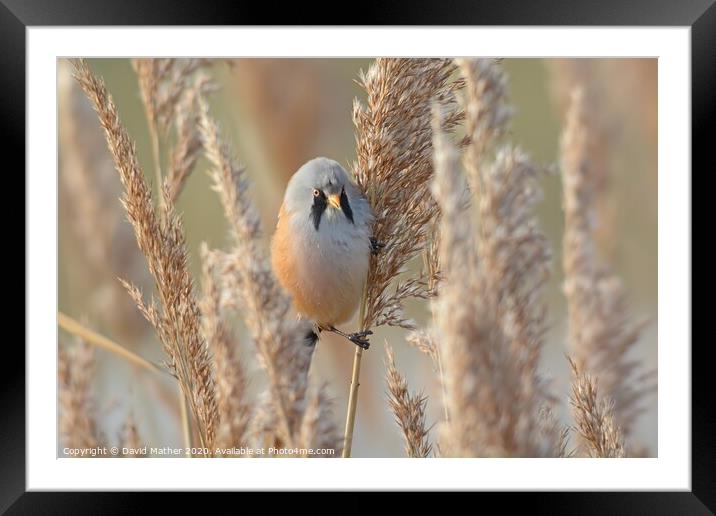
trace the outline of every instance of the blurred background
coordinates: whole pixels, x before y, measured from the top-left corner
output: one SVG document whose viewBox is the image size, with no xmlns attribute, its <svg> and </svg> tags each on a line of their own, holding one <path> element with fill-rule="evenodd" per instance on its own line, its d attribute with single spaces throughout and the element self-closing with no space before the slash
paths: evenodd
<svg viewBox="0 0 716 516">
<path fill-rule="evenodd" d="M 546 170 L 539 216 L 554 253 L 552 278 L 547 291 L 549 328 L 541 368 L 552 380 L 553 392 L 559 396 L 558 416 L 568 422 L 569 373 L 566 358 L 566 306 L 562 292 L 561 243 L 563 224 L 560 177 L 556 167 L 567 92 L 576 81 L 585 84 L 600 109 L 600 122 L 594 130 L 602 145 L 598 233 L 599 252 L 626 284 L 634 322 L 647 321 L 633 356 L 651 370 L 657 367 L 657 61 L 653 59 L 505 59 L 502 63 L 510 78 L 511 101 L 515 109 L 510 138 Z M 67 62 L 58 62 L 59 133 L 59 310 L 149 359 L 160 363 L 164 357 L 162 347 L 116 278 L 129 279 L 151 293 L 152 284 L 119 200 L 122 189 L 96 118 L 80 90 L 74 84 Z M 354 138 L 351 111 L 353 97 L 364 98 L 355 78 L 370 65 L 370 59 L 245 59 L 214 63 L 208 72 L 221 88 L 211 96 L 211 108 L 252 180 L 252 195 L 262 218 L 267 251 L 286 183 L 294 171 L 308 159 L 321 155 L 336 159 L 348 168 L 354 157 Z M 138 368 L 108 352 L 96 351 L 93 387 L 97 423 L 109 442 L 116 442 L 129 414 L 134 419 L 143 445 L 182 446 L 175 382 Z M 422 391 L 428 396 L 428 425 L 441 419 L 440 389 L 429 358 L 406 344 L 404 331 L 380 327 L 372 338 L 373 347 L 364 355 L 353 449 L 355 457 L 404 457 L 402 438 L 387 407 L 383 342 L 387 340 L 395 350 L 398 369 L 406 375 L 411 390 Z M 227 224 L 215 193 L 210 190 L 205 161 L 201 157 L 177 204 L 183 217 L 193 273 L 200 278 L 199 245 L 223 248 L 228 244 Z M 129 59 L 89 60 L 90 67 L 104 79 L 126 127 L 136 143 L 140 163 L 153 183 L 152 148 L 136 76 Z M 352 344 L 330 335 L 322 337 L 310 372 L 314 379 L 328 384 L 333 397 L 336 423 L 343 429 L 354 349 Z M 657 456 L 657 394 L 648 397 L 648 409 L 638 420 L 632 439 L 647 447 L 650 456 Z M 261 388 L 261 375 L 246 337 L 240 343 L 254 391 Z M 428 318 L 427 304 L 408 305 L 408 313 L 421 324 Z M 72 341 L 71 337 L 61 333 L 61 340 Z"/>
</svg>

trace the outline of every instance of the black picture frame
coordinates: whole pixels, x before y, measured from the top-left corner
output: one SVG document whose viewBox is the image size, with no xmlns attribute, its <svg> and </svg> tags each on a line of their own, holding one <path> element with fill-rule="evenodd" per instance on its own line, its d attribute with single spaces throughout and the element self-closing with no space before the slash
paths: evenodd
<svg viewBox="0 0 716 516">
<path fill-rule="evenodd" d="M 493 0 L 487 1 L 469 0 L 434 2 L 418 6 L 413 2 L 362 2 L 343 22 L 332 20 L 331 25 L 456 25 L 587 25 L 691 26 L 692 118 L 692 168 L 706 171 L 714 166 L 708 150 L 716 121 L 716 0 Z M 16 158 L 14 170 L 25 170 L 25 110 L 25 31 L 28 26 L 70 25 L 279 25 L 300 22 L 316 25 L 325 9 L 313 9 L 303 3 L 259 7 L 247 2 L 201 2 L 182 0 L 73 0 L 0 0 L 0 69 L 2 73 L 2 91 L 0 107 L 5 155 Z M 711 395 L 715 386 L 712 367 L 707 358 L 709 338 L 692 344 L 692 492 L 542 493 L 501 496 L 500 506 L 503 510 L 529 503 L 531 511 L 567 514 L 623 513 L 654 514 L 708 514 L 716 511 L 716 448 L 714 444 L 716 413 Z M 25 493 L 25 367 L 4 367 L 0 378 L 3 421 L 0 425 L 0 512 L 11 514 L 71 514 L 129 512 L 144 507 L 131 493 Z M 3 356 L 6 363 L 25 364 L 25 354 L 15 341 L 6 340 Z M 369 502 L 361 495 L 352 506 L 369 508 Z M 671 343 L 667 345 L 689 346 L 691 342 Z M 687 177 L 689 171 L 672 171 Z"/>
</svg>

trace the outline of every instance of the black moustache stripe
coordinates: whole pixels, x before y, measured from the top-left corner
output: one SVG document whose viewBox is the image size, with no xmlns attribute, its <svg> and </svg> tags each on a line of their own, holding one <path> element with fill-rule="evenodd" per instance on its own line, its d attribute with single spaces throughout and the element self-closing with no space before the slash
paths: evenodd
<svg viewBox="0 0 716 516">
<path fill-rule="evenodd" d="M 340 205 L 343 212 L 349 221 L 354 224 L 353 214 L 346 194 L 344 190 L 342 190 L 340 198 Z"/>
<path fill-rule="evenodd" d="M 317 232 L 319 228 L 322 216 L 325 211 L 327 207 L 327 201 L 325 196 L 322 191 L 321 194 L 315 197 L 311 210 L 310 217 Z"/>
</svg>

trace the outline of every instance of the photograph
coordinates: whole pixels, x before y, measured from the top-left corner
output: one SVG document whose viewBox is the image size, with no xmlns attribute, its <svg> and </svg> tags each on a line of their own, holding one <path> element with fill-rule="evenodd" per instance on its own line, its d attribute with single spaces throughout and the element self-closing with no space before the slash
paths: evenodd
<svg viewBox="0 0 716 516">
<path fill-rule="evenodd" d="M 658 145 L 658 58 L 381 57 L 339 58 L 188 58 L 148 57 L 57 58 L 57 458 L 658 458 Z"/>
</svg>

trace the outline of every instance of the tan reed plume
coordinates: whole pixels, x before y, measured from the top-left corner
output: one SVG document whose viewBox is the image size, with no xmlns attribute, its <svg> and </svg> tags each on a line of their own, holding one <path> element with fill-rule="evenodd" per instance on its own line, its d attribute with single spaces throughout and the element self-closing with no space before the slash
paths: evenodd
<svg viewBox="0 0 716 516">
<path fill-rule="evenodd" d="M 463 61 L 459 65 L 465 77 L 465 103 L 467 136 L 471 142 L 465 148 L 465 168 L 473 194 L 472 206 L 464 206 L 464 192 L 468 184 L 460 168 L 459 154 L 440 127 L 441 112 L 436 109 L 434 126 L 435 176 L 433 191 L 441 211 L 440 260 L 443 275 L 435 308 L 436 338 L 443 362 L 449 419 L 442 429 L 440 445 L 442 454 L 457 456 L 490 456 L 513 457 L 554 456 L 560 448 L 559 437 L 549 430 L 555 426 L 545 419 L 550 400 L 537 369 L 544 331 L 544 307 L 539 295 L 548 273 L 549 248 L 536 223 L 533 208 L 539 197 L 537 170 L 520 150 L 506 146 L 499 148 L 494 159 L 488 154 L 501 133 L 509 111 L 502 103 L 506 93 L 496 91 L 506 85 L 498 66 L 490 60 Z"/>
<path fill-rule="evenodd" d="M 194 74 L 202 68 L 210 65 L 212 61 L 205 59 L 144 58 L 140 59 L 132 59 L 132 65 L 138 77 L 140 91 L 149 122 L 155 125 L 161 132 L 166 134 L 172 124 L 176 108 L 185 92 L 190 89 Z"/>
<path fill-rule="evenodd" d="M 463 101 L 465 113 L 466 139 L 471 143 L 466 149 L 465 158 L 469 185 L 479 198 L 483 180 L 480 176 L 481 165 L 487 161 L 489 152 L 494 150 L 496 143 L 506 132 L 513 110 L 508 101 L 508 80 L 500 65 L 491 59 L 457 59 L 456 61 L 465 82 L 465 92 Z"/>
<path fill-rule="evenodd" d="M 575 89 L 561 141 L 561 164 L 563 183 L 563 202 L 565 217 L 565 227 L 563 241 L 564 291 L 568 302 L 569 322 L 569 342 L 576 363 L 591 375 L 598 379 L 602 395 L 614 401 L 614 418 L 622 433 L 628 438 L 637 417 L 642 412 L 645 394 L 653 389 L 649 374 L 644 372 L 638 361 L 630 356 L 638 338 L 640 326 L 631 323 L 624 287 L 620 281 L 598 258 L 594 247 L 595 201 L 599 190 L 596 184 L 599 180 L 593 173 L 590 148 L 590 106 L 582 90 Z"/>
<path fill-rule="evenodd" d="M 132 65 L 138 77 L 139 87 L 148 122 L 155 168 L 155 180 L 159 189 L 163 188 L 165 179 L 162 173 L 165 160 L 162 150 L 168 143 L 170 129 L 174 127 L 176 131 L 176 142 L 169 152 L 166 180 L 170 198 L 174 203 L 180 194 L 188 177 L 195 166 L 201 147 L 198 132 L 198 109 L 197 98 L 215 89 L 215 85 L 202 75 L 197 75 L 197 71 L 210 65 L 212 61 L 205 59 L 144 58 L 132 60 Z M 160 196 L 160 205 L 164 197 Z"/>
<path fill-rule="evenodd" d="M 329 449 L 334 451 L 334 455 L 323 455 L 316 452 L 311 456 L 310 452 L 307 456 L 328 457 L 340 457 L 342 441 L 339 430 L 335 423 L 333 412 L 333 400 L 329 398 L 326 385 L 317 386 L 310 385 L 306 395 L 306 405 L 298 434 L 298 447 L 305 450 Z"/>
<path fill-rule="evenodd" d="M 251 406 L 246 393 L 247 383 L 243 365 L 239 359 L 237 341 L 230 328 L 222 316 L 220 294 L 216 277 L 219 267 L 217 256 L 209 250 L 205 243 L 201 248 L 203 297 L 200 303 L 202 318 L 202 331 L 214 358 L 218 414 L 218 426 L 216 439 L 217 447 L 223 449 L 248 445 L 247 436 L 251 413 Z"/>
<path fill-rule="evenodd" d="M 247 327 L 253 339 L 259 361 L 268 376 L 268 392 L 264 393 L 254 418 L 254 433 L 260 442 L 291 447 L 307 440 L 305 427 L 318 409 L 322 418 L 331 412 L 327 397 L 320 395 L 313 403 L 319 404 L 317 409 L 307 412 L 309 404 L 308 374 L 313 348 L 308 336 L 312 329 L 309 322 L 292 320 L 290 300 L 275 279 L 266 254 L 259 246 L 260 230 L 259 218 L 249 194 L 249 187 L 244 168 L 238 165 L 227 142 L 222 137 L 218 126 L 209 113 L 208 105 L 203 98 L 200 102 L 201 133 L 204 149 L 211 166 L 209 173 L 230 225 L 233 247 L 231 253 L 218 253 L 224 264 L 220 275 L 223 281 L 223 294 L 229 298 L 227 302 L 240 309 Z M 313 435 L 313 440 L 319 440 L 334 448 L 340 448 L 335 435 L 331 435 L 329 426 L 310 425 L 315 431 L 328 433 L 321 435 Z"/>
<path fill-rule="evenodd" d="M 625 456 L 623 438 L 621 431 L 615 421 L 613 403 L 599 396 L 596 380 L 577 365 L 570 357 L 569 359 L 573 377 L 571 390 L 570 401 L 577 431 L 582 439 L 585 454 L 592 457 L 620 458 Z"/>
<path fill-rule="evenodd" d="M 429 186 L 432 177 L 431 104 L 436 101 L 445 112 L 443 128 L 450 133 L 464 117 L 454 94 L 462 87 L 462 82 L 449 80 L 455 68 L 451 60 L 439 59 L 380 59 L 376 60 L 366 73 L 361 74 L 360 84 L 367 94 L 366 105 L 354 101 L 353 118 L 356 129 L 356 146 L 357 160 L 353 165 L 354 176 L 370 201 L 376 217 L 373 229 L 374 238 L 387 246 L 371 262 L 366 290 L 364 314 L 360 322 L 362 330 L 383 324 L 413 329 L 415 324 L 405 317 L 402 310 L 402 302 L 409 297 L 426 297 L 425 278 L 410 278 L 397 284 L 392 293 L 388 287 L 402 272 L 407 262 L 421 251 L 425 243 L 427 224 L 435 214 L 435 204 L 430 195 Z"/>
<path fill-rule="evenodd" d="M 419 328 L 410 332 L 406 336 L 406 342 L 428 356 L 433 362 L 434 366 L 438 366 L 438 355 L 439 351 L 434 339 L 434 337 L 427 329 Z"/>
<path fill-rule="evenodd" d="M 91 392 L 91 380 L 93 372 L 94 358 L 94 349 L 78 338 L 74 345 L 66 345 L 61 342 L 58 346 L 58 401 L 59 431 L 60 439 L 64 447 L 83 449 L 97 447 L 103 440 L 99 434 L 95 419 L 96 408 Z"/>
<path fill-rule="evenodd" d="M 175 212 L 167 190 L 162 191 L 164 201 L 160 219 L 155 211 L 151 193 L 137 160 L 134 144 L 120 121 L 116 108 L 103 82 L 92 73 L 84 60 L 74 60 L 75 76 L 97 112 L 119 175 L 125 190 L 122 202 L 135 233 L 139 247 L 146 257 L 149 270 L 155 282 L 159 299 L 146 303 L 137 287 L 124 283 L 129 292 L 146 318 L 154 327 L 168 356 L 168 368 L 178 380 L 196 423 L 202 446 L 212 448 L 216 428 L 217 412 L 214 383 L 209 352 L 201 334 L 199 311 L 193 290 L 193 282 L 188 269 L 187 254 L 181 221 Z"/>
<path fill-rule="evenodd" d="M 395 363 L 394 352 L 390 346 L 386 345 L 386 358 L 387 362 L 386 381 L 388 388 L 388 403 L 397 424 L 403 434 L 406 455 L 413 458 L 430 456 L 432 449 L 432 445 L 429 440 L 428 435 L 430 428 L 426 427 L 425 416 L 427 397 L 421 394 L 414 394 L 409 392 L 406 379 L 398 372 Z"/>
<path fill-rule="evenodd" d="M 175 107 L 174 125 L 176 129 L 176 141 L 170 152 L 168 171 L 166 178 L 172 201 L 176 201 L 183 189 L 186 181 L 194 169 L 202 150 L 201 137 L 199 131 L 200 122 L 199 107 L 199 98 L 215 90 L 216 86 L 206 76 L 199 74 L 187 88 Z"/>
<path fill-rule="evenodd" d="M 618 96 L 624 96 L 625 74 L 614 70 L 609 70 L 609 60 L 601 59 L 572 58 L 546 60 L 551 74 L 552 95 L 558 108 L 560 119 L 565 120 L 572 103 L 572 94 L 575 88 L 582 88 L 586 105 L 590 106 L 590 138 L 588 139 L 586 151 L 590 161 L 590 171 L 592 186 L 595 190 L 594 195 L 594 211 L 600 222 L 593 228 L 595 240 L 600 251 L 608 258 L 613 258 L 616 252 L 616 237 L 617 211 L 614 196 L 611 191 L 615 187 L 612 169 L 613 157 L 617 149 L 619 138 L 618 133 L 623 130 L 623 117 L 620 125 L 620 114 L 609 95 L 609 89 L 618 89 Z"/>
<path fill-rule="evenodd" d="M 415 330 L 415 323 L 404 315 L 403 302 L 410 298 L 426 298 L 431 295 L 425 277 L 406 277 L 389 288 L 403 272 L 406 264 L 422 250 L 425 244 L 427 227 L 436 210 L 428 188 L 432 175 L 431 104 L 437 102 L 445 111 L 443 126 L 446 131 L 453 131 L 464 115 L 458 105 L 455 94 L 462 86 L 462 82 L 450 80 L 455 68 L 450 59 L 400 59 L 378 58 L 360 78 L 360 84 L 367 94 L 366 105 L 355 99 L 353 109 L 357 159 L 352 168 L 354 176 L 371 204 L 376 218 L 373 228 L 373 238 L 386 246 L 371 262 L 359 314 L 359 326 L 363 330 L 382 325 L 397 326 Z M 344 457 L 350 456 L 357 399 L 362 349 L 357 348 L 355 353 L 344 439 Z"/>
</svg>

